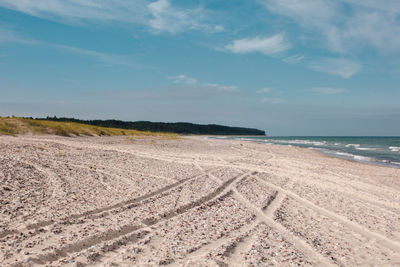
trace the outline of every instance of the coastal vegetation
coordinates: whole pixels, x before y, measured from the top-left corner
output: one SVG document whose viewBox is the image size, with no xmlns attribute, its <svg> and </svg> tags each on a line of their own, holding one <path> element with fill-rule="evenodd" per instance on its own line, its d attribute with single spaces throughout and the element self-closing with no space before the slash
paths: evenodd
<svg viewBox="0 0 400 267">
<path fill-rule="evenodd" d="M 29 118 L 13 117 L 0 117 L 0 135 L 7 135 L 30 134 L 38 135 L 43 134 L 52 134 L 62 136 L 153 136 L 169 138 L 173 139 L 178 137 L 178 134 L 134 130 L 90 125 L 76 122 L 53 121 L 47 120 L 37 120 Z"/>
<path fill-rule="evenodd" d="M 205 125 L 182 122 L 169 123 L 161 122 L 139 121 L 130 122 L 132 121 L 110 120 L 83 120 L 72 118 L 66 118 L 48 117 L 44 119 L 36 119 L 36 121 L 40 121 L 44 120 L 48 121 L 67 122 L 74 122 L 89 125 L 111 128 L 127 129 L 134 130 L 169 133 L 188 134 L 220 135 L 265 135 L 265 131 L 251 128 L 238 127 L 234 127 L 212 124 Z"/>
</svg>

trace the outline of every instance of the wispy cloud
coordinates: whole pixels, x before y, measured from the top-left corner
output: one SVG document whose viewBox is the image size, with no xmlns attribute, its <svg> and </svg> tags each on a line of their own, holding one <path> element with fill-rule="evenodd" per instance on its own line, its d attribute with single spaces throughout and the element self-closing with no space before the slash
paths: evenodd
<svg viewBox="0 0 400 267">
<path fill-rule="evenodd" d="M 94 21 L 102 22 L 109 21 L 138 22 L 143 21 L 148 13 L 145 8 L 149 1 L 141 0 L 132 1 L 116 0 L 103 1 L 89 0 L 39 0 L 35 1 L 19 0 L 1 0 L 0 6 L 28 14 L 33 16 L 60 21 L 68 23 L 72 23 Z"/>
<path fill-rule="evenodd" d="M 132 66 L 137 65 L 126 55 L 120 55 L 100 52 L 92 50 L 84 49 L 76 47 L 56 44 L 48 44 L 49 46 L 68 52 L 87 56 L 92 58 L 100 62 L 105 63 L 111 65 L 117 65 Z"/>
<path fill-rule="evenodd" d="M 132 66 L 137 65 L 126 55 L 120 55 L 101 52 L 96 51 L 88 49 L 84 49 L 72 46 L 43 42 L 38 40 L 27 38 L 18 33 L 8 29 L 0 28 L 0 43 L 9 43 L 27 45 L 38 45 L 60 50 L 71 53 L 73 53 L 87 56 L 96 60 L 100 62 L 112 65 L 121 65 Z M 0 55 L 1 58 L 4 55 Z"/>
<path fill-rule="evenodd" d="M 368 45 L 384 51 L 400 51 L 400 24 L 399 20 L 400 12 L 400 3 L 396 0 L 390 0 L 383 2 L 371 0 L 340 0 L 336 1 L 324 0 L 276 0 L 272 1 L 266 0 L 260 0 L 270 11 L 289 18 L 297 23 L 304 31 L 302 33 L 315 43 L 315 41 L 319 42 L 332 51 L 340 53 L 345 53 L 354 50 L 358 50 L 363 46 Z"/>
<path fill-rule="evenodd" d="M 34 1 L 20 0 L 1 0 L 0 6 L 38 17 L 57 21 L 68 24 L 85 23 L 111 23 L 115 22 L 119 23 L 138 24 L 149 28 L 151 32 L 156 33 L 164 32 L 175 33 L 191 30 L 203 30 L 211 32 L 223 31 L 223 26 L 204 22 L 206 18 L 204 10 L 200 7 L 188 8 L 181 8 L 174 6 L 167 0 L 156 0 L 158 1 L 142 0 L 129 1 L 123 0 L 110 0 L 106 1 L 88 0 L 38 0 Z"/>
<path fill-rule="evenodd" d="M 301 62 L 305 57 L 306 56 L 300 55 L 292 55 L 294 56 L 290 56 L 283 59 L 284 62 L 290 64 L 297 64 Z"/>
<path fill-rule="evenodd" d="M 226 45 L 224 48 L 231 52 L 241 54 L 247 53 L 258 52 L 267 55 L 271 55 L 278 54 L 289 49 L 290 45 L 288 41 L 285 40 L 284 34 L 278 34 L 268 37 L 262 37 L 258 36 L 253 38 L 247 38 L 235 40 L 230 44 Z"/>
<path fill-rule="evenodd" d="M 362 65 L 359 63 L 351 60 L 340 58 L 321 58 L 323 59 L 318 59 L 311 62 L 306 66 L 315 71 L 319 72 L 328 73 L 328 74 L 340 76 L 344 78 L 349 78 L 358 73 L 362 70 Z"/>
<path fill-rule="evenodd" d="M 37 44 L 41 43 L 39 41 L 28 38 L 16 32 L 6 28 L 1 28 L 0 26 L 0 44 L 3 43 L 25 44 Z"/>
<path fill-rule="evenodd" d="M 182 83 L 190 85 L 191 84 L 195 84 L 197 83 L 197 79 L 195 78 L 189 77 L 185 75 L 181 74 L 176 76 L 170 76 L 166 78 L 170 80 L 171 80 L 175 83 Z"/>
<path fill-rule="evenodd" d="M 206 89 L 211 89 L 214 91 L 224 92 L 231 93 L 239 92 L 239 90 L 237 86 L 229 85 L 224 85 L 216 83 L 200 82 L 198 79 L 181 74 L 179 75 L 173 76 L 169 76 L 166 78 L 170 80 L 174 83 L 183 84 L 187 85 L 201 89 L 201 88 Z"/>
<path fill-rule="evenodd" d="M 267 88 L 263 88 L 257 91 L 256 92 L 256 93 L 261 94 L 268 93 L 272 91 L 272 88 L 271 88 L 265 87 Z"/>
<path fill-rule="evenodd" d="M 347 92 L 347 89 L 345 88 L 340 88 L 322 87 L 316 87 L 312 89 L 313 91 L 318 93 L 321 94 L 338 94 Z"/>
<path fill-rule="evenodd" d="M 239 91 L 237 87 L 238 86 L 227 85 L 223 85 L 215 83 L 205 83 L 204 86 L 215 89 L 221 92 L 228 92 L 232 93 L 237 92 Z"/>
<path fill-rule="evenodd" d="M 202 22 L 204 15 L 203 9 L 199 8 L 191 9 L 180 9 L 172 7 L 168 0 L 159 0 L 149 4 L 148 9 L 153 17 L 148 21 L 149 26 L 156 32 L 164 32 L 176 33 L 181 32 L 187 30 L 200 29 L 212 31 L 222 31 L 224 26 L 218 25 L 212 26 L 206 24 Z"/>
<path fill-rule="evenodd" d="M 277 104 L 281 104 L 286 102 L 286 100 L 282 98 L 277 98 L 263 97 L 261 100 L 262 103 Z"/>
</svg>

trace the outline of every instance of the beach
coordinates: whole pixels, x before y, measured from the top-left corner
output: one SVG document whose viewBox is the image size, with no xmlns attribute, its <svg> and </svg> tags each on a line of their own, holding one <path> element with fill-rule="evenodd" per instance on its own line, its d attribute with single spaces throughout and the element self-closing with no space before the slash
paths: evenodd
<svg viewBox="0 0 400 267">
<path fill-rule="evenodd" d="M 310 149 L 234 140 L 218 140 L 200 136 L 182 136 L 175 140 L 156 137 L 85 137 L 25 136 L 0 136 L 0 261 L 2 266 L 156 266 L 160 265 L 181 266 L 400 266 L 400 169 L 366 164 L 328 156 Z"/>
</svg>

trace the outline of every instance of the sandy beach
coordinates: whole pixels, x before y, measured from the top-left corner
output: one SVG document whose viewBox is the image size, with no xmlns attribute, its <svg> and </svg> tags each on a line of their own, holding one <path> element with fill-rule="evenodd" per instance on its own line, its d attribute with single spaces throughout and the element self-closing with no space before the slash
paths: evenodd
<svg viewBox="0 0 400 267">
<path fill-rule="evenodd" d="M 0 266 L 156 266 L 160 265 L 183 266 L 400 266 L 400 169 L 368 165 L 327 156 L 313 150 L 295 147 L 259 144 L 240 141 L 207 139 L 201 136 L 187 136 L 173 141 L 160 138 L 23 136 L 15 137 L 0 136 Z"/>
</svg>

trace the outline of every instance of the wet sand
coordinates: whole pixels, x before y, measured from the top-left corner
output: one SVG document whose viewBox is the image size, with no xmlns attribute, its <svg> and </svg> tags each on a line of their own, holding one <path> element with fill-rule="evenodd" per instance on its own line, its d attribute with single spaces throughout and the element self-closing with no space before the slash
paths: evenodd
<svg viewBox="0 0 400 267">
<path fill-rule="evenodd" d="M 259 144 L 240 141 L 207 139 L 203 137 L 183 137 L 178 140 L 116 137 L 86 137 L 26 136 L 12 137 L 0 136 L 0 261 L 2 266 L 32 266 L 36 265 L 59 266 L 156 266 L 160 265 L 181 266 L 361 266 L 400 266 L 400 169 L 368 165 L 326 156 L 316 151 L 301 148 Z"/>
</svg>

